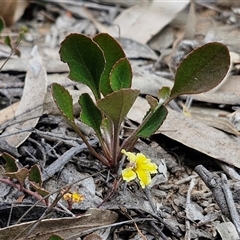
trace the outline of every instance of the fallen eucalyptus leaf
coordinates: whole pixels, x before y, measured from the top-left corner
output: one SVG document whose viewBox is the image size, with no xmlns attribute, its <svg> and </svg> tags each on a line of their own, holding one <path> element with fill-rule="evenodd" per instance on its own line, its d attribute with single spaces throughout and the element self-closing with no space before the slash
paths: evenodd
<svg viewBox="0 0 240 240">
<path fill-rule="evenodd" d="M 118 214 L 112 211 L 107 210 L 93 209 L 89 209 L 86 213 L 81 216 L 75 218 L 71 217 L 54 219 L 47 219 L 40 221 L 37 226 L 27 239 L 32 240 L 38 239 L 39 240 L 45 240 L 53 234 L 57 234 L 61 237 L 65 239 L 73 239 L 80 235 L 84 231 L 88 230 L 89 231 L 94 228 L 99 227 L 105 227 L 110 224 L 115 222 L 118 218 Z M 37 222 L 33 221 L 31 222 L 23 223 L 0 229 L 0 235 L 2 239 L 14 239 L 17 235 L 19 240 L 23 240 L 28 232 L 29 227 Z M 18 236 L 19 232 L 21 234 Z"/>
<path fill-rule="evenodd" d="M 179 12 L 183 10 L 188 4 L 189 4 L 190 0 L 173 2 L 171 1 L 162 1 L 155 0 L 151 1 L 138 1 L 138 4 L 123 11 L 116 18 L 113 23 L 114 28 L 109 29 L 111 35 L 115 36 L 119 36 L 119 29 L 121 29 L 121 37 L 132 39 L 141 43 L 145 44 L 156 34 L 161 30 L 175 18 Z M 141 31 L 138 29 L 141 25 Z"/>
<path fill-rule="evenodd" d="M 25 84 L 22 98 L 15 114 L 15 119 L 11 122 L 11 126 L 7 127 L 2 135 L 7 142 L 11 145 L 17 147 L 25 141 L 31 133 L 31 131 L 24 131 L 18 132 L 21 130 L 32 129 L 37 124 L 38 120 L 42 113 L 43 109 L 43 104 L 46 91 L 47 87 L 47 78 L 45 69 L 43 66 L 41 58 L 37 50 L 36 45 L 32 50 L 32 58 L 29 62 L 29 65 L 25 80 Z"/>
<path fill-rule="evenodd" d="M 168 116 L 164 122 L 159 132 L 164 135 L 189 147 L 203 153 L 216 159 L 224 162 L 233 166 L 240 168 L 240 147 L 239 149 L 240 142 L 240 138 L 233 136 L 214 128 L 209 126 L 194 119 L 188 117 L 184 117 L 182 114 L 172 110 L 169 110 Z M 173 131 L 168 131 L 171 129 Z M 165 132 L 164 130 L 169 130 Z"/>
<path fill-rule="evenodd" d="M 191 114 L 193 118 L 194 118 L 210 126 L 214 127 L 218 129 L 234 135 L 236 136 L 240 136 L 240 133 L 228 119 L 219 117 L 210 116 L 201 114 L 198 114 L 194 113 L 196 114 Z"/>
<path fill-rule="evenodd" d="M 224 223 L 219 223 L 215 226 L 222 239 L 223 240 L 231 240 L 238 239 L 239 237 L 239 236 L 235 227 L 232 222 L 222 222 Z"/>
</svg>

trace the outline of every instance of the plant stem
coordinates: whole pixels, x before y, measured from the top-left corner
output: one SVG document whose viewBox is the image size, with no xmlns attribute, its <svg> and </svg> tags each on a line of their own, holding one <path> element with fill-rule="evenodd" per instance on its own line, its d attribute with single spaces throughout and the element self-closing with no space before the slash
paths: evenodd
<svg viewBox="0 0 240 240">
<path fill-rule="evenodd" d="M 21 191 L 25 192 L 30 195 L 31 195 L 37 199 L 41 201 L 45 204 L 46 204 L 46 203 L 43 197 L 41 196 L 37 193 L 25 188 L 26 187 L 21 187 L 21 185 L 19 184 L 14 183 L 14 182 L 6 178 L 7 179 L 3 178 L 0 178 L 0 182 L 4 183 L 16 188 L 17 189 Z"/>
<path fill-rule="evenodd" d="M 70 124 L 75 131 L 81 138 L 86 145 L 95 157 L 101 161 L 105 166 L 110 167 L 110 166 L 109 162 L 95 151 L 94 149 L 89 143 L 84 135 L 81 131 L 76 125 L 74 122 L 70 121 L 69 122 Z"/>
<path fill-rule="evenodd" d="M 113 134 L 112 149 L 113 166 L 115 168 L 116 168 L 118 164 L 118 162 L 119 142 L 119 135 L 120 129 L 119 131 L 120 127 L 119 126 L 115 126 L 114 124 Z"/>
<path fill-rule="evenodd" d="M 2 70 L 5 65 L 9 60 L 12 55 L 13 55 L 17 48 L 23 38 L 23 34 L 21 33 L 20 33 L 18 38 L 16 42 L 16 46 L 15 44 L 14 48 L 12 48 L 10 55 L 9 55 L 0 68 L 0 71 L 2 71 Z"/>
<path fill-rule="evenodd" d="M 131 149 L 134 145 L 136 141 L 137 141 L 139 137 L 136 137 L 137 132 L 141 129 L 141 128 L 148 120 L 152 115 L 154 112 L 155 111 L 150 111 L 148 115 L 144 118 L 142 123 L 140 124 L 139 125 L 132 133 L 129 137 L 124 140 L 120 148 L 120 150 L 121 152 L 121 149 L 125 149 L 127 151 L 131 150 Z M 119 156 L 118 157 L 119 159 Z"/>
</svg>

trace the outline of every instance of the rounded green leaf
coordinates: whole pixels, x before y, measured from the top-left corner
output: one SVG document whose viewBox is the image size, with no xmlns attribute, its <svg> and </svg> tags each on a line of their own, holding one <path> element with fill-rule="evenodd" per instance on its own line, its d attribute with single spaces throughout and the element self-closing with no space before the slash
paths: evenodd
<svg viewBox="0 0 240 240">
<path fill-rule="evenodd" d="M 81 112 L 80 118 L 84 123 L 93 128 L 98 135 L 99 136 L 101 135 L 101 131 L 100 128 L 102 121 L 102 116 L 101 112 L 97 107 L 90 96 L 86 93 L 85 93 L 81 95 L 79 99 L 79 103 L 81 106 L 82 111 Z"/>
<path fill-rule="evenodd" d="M 41 187 L 42 185 L 41 172 L 39 166 L 35 164 L 36 165 L 33 165 L 29 171 L 29 180 L 39 184 Z"/>
<path fill-rule="evenodd" d="M 100 92 L 99 87 L 100 79 L 105 67 L 105 59 L 102 51 L 96 43 L 91 38 L 81 34 L 71 34 L 65 38 L 65 39 L 61 44 L 60 51 L 59 51 L 62 61 L 67 63 L 70 69 L 69 78 L 76 81 L 86 84 L 92 91 L 96 99 L 100 99 Z"/>
<path fill-rule="evenodd" d="M 168 113 L 167 108 L 162 105 L 156 109 L 151 115 L 147 121 L 143 123 L 143 124 L 139 130 L 136 134 L 137 137 L 141 137 L 146 138 L 150 137 L 151 135 L 155 133 L 165 120 Z"/>
<path fill-rule="evenodd" d="M 105 33 L 101 33 L 97 35 L 92 39 L 100 46 L 100 47 L 104 53 L 104 54 L 106 61 L 106 65 L 100 81 L 100 89 L 101 91 L 104 96 L 112 92 L 114 92 L 113 91 L 110 84 L 109 76 L 111 71 L 113 67 L 119 59 L 125 57 L 125 54 L 122 48 L 118 42 L 112 37 L 109 34 Z"/>
<path fill-rule="evenodd" d="M 180 64 L 177 70 L 175 78 L 175 82 L 171 92 L 170 98 L 172 99 L 180 95 L 185 94 L 195 94 L 205 92 L 210 90 L 216 86 L 220 83 L 227 73 L 229 68 L 230 62 L 230 58 L 228 48 L 223 44 L 217 42 L 213 42 L 204 45 L 194 50 L 188 55 L 186 56 Z"/>
<path fill-rule="evenodd" d="M 113 67 L 110 73 L 110 78 L 109 76 L 111 88 L 115 91 L 119 90 L 123 88 L 130 88 L 132 83 L 132 73 L 131 66 L 129 60 L 125 57 L 126 58 L 122 58 L 116 62 L 116 63 Z"/>
<path fill-rule="evenodd" d="M 71 96 L 67 90 L 62 86 L 60 84 L 54 83 L 52 85 L 52 94 L 55 102 L 60 111 L 63 115 L 68 121 L 72 122 L 74 121 L 73 108 L 73 101 Z"/>
<path fill-rule="evenodd" d="M 59 235 L 54 234 L 50 236 L 48 240 L 65 240 L 59 236 Z"/>
<path fill-rule="evenodd" d="M 116 91 L 106 96 L 102 99 L 97 102 L 97 105 L 99 108 L 101 110 L 111 119 L 115 126 L 120 126 L 122 122 L 131 108 L 137 97 L 140 91 L 139 90 L 127 89 L 122 89 L 118 91 Z"/>
<path fill-rule="evenodd" d="M 6 162 L 5 168 L 6 172 L 17 172 L 18 170 L 17 161 L 14 157 L 9 154 L 5 152 L 2 155 L 2 156 Z"/>
</svg>

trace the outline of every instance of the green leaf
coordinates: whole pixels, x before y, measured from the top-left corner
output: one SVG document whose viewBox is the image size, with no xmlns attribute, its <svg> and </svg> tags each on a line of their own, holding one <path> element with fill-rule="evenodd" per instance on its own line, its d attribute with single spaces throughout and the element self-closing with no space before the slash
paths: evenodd
<svg viewBox="0 0 240 240">
<path fill-rule="evenodd" d="M 171 93 L 171 89 L 168 87 L 162 87 L 159 91 L 158 95 L 159 103 L 159 104 L 163 104 L 165 101 L 169 99 Z"/>
<path fill-rule="evenodd" d="M 92 39 L 100 46 L 100 47 L 104 53 L 104 54 L 106 61 L 106 65 L 100 81 L 100 89 L 102 93 L 104 96 L 114 91 L 112 89 L 111 87 L 109 78 L 110 74 L 110 73 L 113 67 L 119 59 L 125 57 L 125 54 L 122 48 L 119 44 L 114 38 L 109 35 L 105 33 L 101 33 L 97 35 Z"/>
<path fill-rule="evenodd" d="M 228 48 L 223 44 L 214 42 L 203 45 L 190 53 L 190 54 L 186 56 L 180 64 L 177 70 L 175 78 L 175 82 L 171 92 L 170 98 L 172 99 L 180 95 L 185 94 L 195 94 L 205 92 L 210 90 L 219 84 L 227 73 L 229 68 L 230 62 L 230 58 Z"/>
<path fill-rule="evenodd" d="M 166 118 L 166 117 L 168 113 L 167 108 L 162 105 L 156 109 L 151 115 L 146 122 L 143 122 L 143 124 L 135 136 L 138 137 L 148 138 L 149 137 L 160 127 Z"/>
<path fill-rule="evenodd" d="M 50 194 L 50 192 L 43 188 L 37 183 L 32 181 L 29 181 L 29 182 L 31 185 L 38 193 L 40 195 L 43 197 L 45 197 Z"/>
<path fill-rule="evenodd" d="M 54 234 L 50 236 L 48 240 L 65 240 L 59 236 L 55 234 Z"/>
<path fill-rule="evenodd" d="M 122 89 L 120 90 L 112 93 L 106 96 L 102 99 L 97 102 L 97 107 L 101 110 L 111 119 L 115 126 L 120 126 L 122 122 L 131 108 L 137 97 L 140 91 L 139 90 L 127 89 Z"/>
<path fill-rule="evenodd" d="M 5 26 L 5 23 L 2 17 L 0 17 L 0 34 L 2 32 Z"/>
<path fill-rule="evenodd" d="M 5 169 L 8 172 L 17 172 L 18 170 L 17 161 L 14 157 L 9 154 L 5 152 L 2 155 L 2 156 L 6 162 Z"/>
<path fill-rule="evenodd" d="M 7 35 L 4 39 L 4 43 L 12 49 L 13 49 L 12 45 L 12 41 L 10 37 L 8 36 Z"/>
<path fill-rule="evenodd" d="M 39 184 L 39 186 L 42 186 L 41 172 L 39 166 L 35 164 L 36 165 L 33 165 L 29 171 L 29 180 Z"/>
<path fill-rule="evenodd" d="M 116 62 L 116 63 L 111 70 L 109 80 L 110 78 L 110 84 L 114 92 L 121 89 L 124 88 L 129 88 L 131 87 L 132 79 L 132 73 L 131 66 L 129 60 L 125 57 L 126 58 L 122 58 Z"/>
<path fill-rule="evenodd" d="M 102 120 L 102 116 L 101 112 L 97 107 L 90 96 L 86 93 L 85 93 L 81 95 L 79 99 L 79 104 L 80 104 L 82 109 L 81 113 L 80 118 L 84 123 L 93 128 L 98 135 L 99 136 L 101 136 L 101 132 L 100 128 Z"/>
<path fill-rule="evenodd" d="M 61 44 L 60 51 L 59 51 L 62 61 L 67 63 L 70 69 L 69 78 L 76 81 L 86 84 L 92 91 L 96 99 L 100 99 L 100 93 L 99 86 L 101 75 L 104 70 L 105 66 L 105 59 L 102 51 L 99 47 L 91 38 L 81 34 L 71 34 L 65 38 L 65 39 Z"/>
<path fill-rule="evenodd" d="M 73 107 L 73 101 L 71 96 L 67 90 L 62 86 L 60 84 L 54 83 L 52 85 L 52 94 L 55 102 L 60 111 L 67 120 L 71 122 L 74 122 Z"/>
</svg>

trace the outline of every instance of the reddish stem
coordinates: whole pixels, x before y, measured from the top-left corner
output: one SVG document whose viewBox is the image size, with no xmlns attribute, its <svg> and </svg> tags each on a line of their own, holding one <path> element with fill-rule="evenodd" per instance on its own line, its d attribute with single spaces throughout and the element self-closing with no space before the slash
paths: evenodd
<svg viewBox="0 0 240 240">
<path fill-rule="evenodd" d="M 46 205 L 47 205 L 45 200 L 37 193 L 25 188 L 26 187 L 21 187 L 20 184 L 17 184 L 10 180 L 6 178 L 7 179 L 0 178 L 0 182 L 7 184 L 19 190 L 20 191 L 25 192 L 30 195 L 31 195 L 37 199 L 41 201 Z"/>
</svg>

